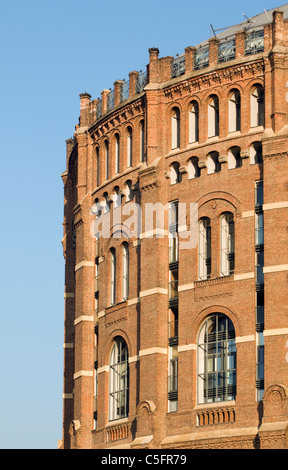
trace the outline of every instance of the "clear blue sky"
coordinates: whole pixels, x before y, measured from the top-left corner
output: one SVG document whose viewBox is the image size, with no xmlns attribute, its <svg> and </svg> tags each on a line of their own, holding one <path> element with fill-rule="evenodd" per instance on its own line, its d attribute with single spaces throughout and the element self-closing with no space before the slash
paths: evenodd
<svg viewBox="0 0 288 470">
<path fill-rule="evenodd" d="M 64 303 L 64 261 L 62 253 L 63 189 L 60 174 L 65 170 L 65 140 L 72 136 L 79 116 L 79 94 L 86 90 L 96 99 L 103 89 L 112 87 L 115 80 L 127 78 L 130 71 L 144 69 L 148 61 L 148 47 L 159 47 L 161 56 L 181 54 L 186 46 L 195 45 L 210 37 L 210 24 L 217 29 L 243 22 L 242 12 L 249 17 L 283 4 L 270 0 L 245 0 L 241 2 L 173 0 L 149 0 L 138 2 L 130 0 L 103 2 L 96 0 L 25 0 L 2 0 L 0 19 L 0 79 L 1 186 L 1 258 L 0 285 L 1 292 L 0 363 L 1 367 L 0 392 L 0 448 L 13 449 L 54 449 L 62 435 L 62 402 Z"/>
</svg>

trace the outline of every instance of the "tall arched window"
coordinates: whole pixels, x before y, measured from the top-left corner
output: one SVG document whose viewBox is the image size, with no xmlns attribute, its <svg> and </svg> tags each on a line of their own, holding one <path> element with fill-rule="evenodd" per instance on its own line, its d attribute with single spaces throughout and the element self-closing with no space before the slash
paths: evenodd
<svg viewBox="0 0 288 470">
<path fill-rule="evenodd" d="M 189 114 L 189 143 L 198 142 L 199 138 L 199 106 L 197 102 L 193 100 Z"/>
<path fill-rule="evenodd" d="M 210 403 L 223 401 L 234 400 L 236 396 L 236 356 L 235 333 L 233 324 L 228 317 L 220 313 L 216 313 L 206 319 L 200 331 L 198 339 L 198 403 Z"/>
<path fill-rule="evenodd" d="M 242 159 L 240 155 L 241 150 L 240 147 L 234 146 L 235 147 L 231 147 L 228 151 L 228 169 L 232 169 L 241 167 L 242 165 Z"/>
<path fill-rule="evenodd" d="M 171 166 L 170 172 L 171 184 L 172 185 L 176 184 L 180 182 L 181 182 L 181 174 L 179 170 L 180 166 L 181 165 L 177 162 L 173 162 Z"/>
<path fill-rule="evenodd" d="M 265 108 L 264 101 L 264 90 L 263 86 L 259 85 L 256 85 L 253 89 L 251 95 L 250 107 L 251 115 L 251 127 L 262 126 L 264 126 L 264 116 L 265 118 L 264 112 Z"/>
<path fill-rule="evenodd" d="M 111 260 L 111 270 L 110 289 L 110 301 L 111 305 L 115 305 L 116 295 L 116 252 L 114 248 L 111 248 L 110 252 Z"/>
<path fill-rule="evenodd" d="M 107 140 L 105 142 L 105 179 L 108 180 L 109 178 L 109 144 Z"/>
<path fill-rule="evenodd" d="M 214 151 L 210 153 L 207 158 L 207 174 L 211 174 L 216 173 L 221 171 L 221 164 L 219 161 L 219 153 Z"/>
<path fill-rule="evenodd" d="M 144 162 L 145 142 L 144 125 L 144 121 L 143 119 L 140 123 L 140 162 Z"/>
<path fill-rule="evenodd" d="M 100 164 L 99 149 L 100 148 L 96 147 L 96 186 L 98 187 L 100 183 Z"/>
<path fill-rule="evenodd" d="M 197 157 L 193 157 L 189 160 L 188 165 L 188 179 L 192 179 L 196 178 L 200 176 L 200 169 L 198 164 L 199 160 Z"/>
<path fill-rule="evenodd" d="M 129 246 L 127 242 L 123 242 L 122 255 L 122 294 L 123 300 L 127 300 L 128 299 L 129 287 Z"/>
<path fill-rule="evenodd" d="M 111 351 L 109 367 L 109 420 L 115 420 L 127 417 L 128 415 L 129 393 L 129 376 L 128 353 L 127 343 L 121 337 L 117 337 L 114 343 Z"/>
<path fill-rule="evenodd" d="M 199 239 L 198 250 L 199 248 L 198 257 L 198 272 L 199 280 L 205 280 L 210 278 L 211 272 L 211 232 L 210 219 L 206 217 L 199 220 Z"/>
<path fill-rule="evenodd" d="M 126 202 L 132 201 L 134 196 L 133 190 L 132 187 L 132 181 L 128 180 L 125 184 L 125 188 Z"/>
<path fill-rule="evenodd" d="M 120 141 L 119 136 L 120 135 L 116 134 L 115 139 L 115 174 L 119 173 L 119 165 L 120 147 Z"/>
<path fill-rule="evenodd" d="M 220 222 L 221 226 L 221 234 L 220 238 L 221 248 L 221 252 L 220 256 L 221 260 L 221 276 L 227 276 L 233 274 L 234 270 L 234 225 L 233 214 L 229 213 L 226 213 L 221 216 Z"/>
<path fill-rule="evenodd" d="M 130 127 L 128 127 L 127 132 L 127 167 L 131 167 L 132 165 L 132 128 Z"/>
<path fill-rule="evenodd" d="M 180 148 L 180 112 L 178 108 L 173 108 L 171 120 L 172 144 L 171 142 L 172 149 L 175 149 Z"/>
<path fill-rule="evenodd" d="M 262 151 L 262 143 L 260 142 L 255 142 L 251 144 L 250 149 L 250 164 L 254 164 L 261 163 L 263 162 Z"/>
<path fill-rule="evenodd" d="M 229 99 L 229 132 L 231 132 L 240 131 L 241 127 L 241 100 L 240 93 L 238 90 L 234 90 L 231 95 Z"/>
<path fill-rule="evenodd" d="M 208 104 L 208 137 L 212 137 L 220 135 L 219 134 L 219 100 L 217 96 L 216 95 L 212 95 Z"/>
</svg>

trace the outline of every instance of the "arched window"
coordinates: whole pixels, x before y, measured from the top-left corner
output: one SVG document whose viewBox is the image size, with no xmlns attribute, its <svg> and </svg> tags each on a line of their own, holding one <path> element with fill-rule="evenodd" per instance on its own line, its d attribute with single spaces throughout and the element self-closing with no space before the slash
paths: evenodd
<svg viewBox="0 0 288 470">
<path fill-rule="evenodd" d="M 127 242 L 123 242 L 122 254 L 123 258 L 122 259 L 122 294 L 123 300 L 127 300 L 128 299 L 129 287 L 129 246 Z"/>
<path fill-rule="evenodd" d="M 144 162 L 145 148 L 145 142 L 144 125 L 144 121 L 143 119 L 140 123 L 140 162 Z"/>
<path fill-rule="evenodd" d="M 100 183 L 100 162 L 99 151 L 99 147 L 96 147 L 96 186 L 98 187 Z"/>
<path fill-rule="evenodd" d="M 208 137 L 212 137 L 220 135 L 219 134 L 219 100 L 217 96 L 216 95 L 212 95 L 208 104 Z"/>
<path fill-rule="evenodd" d="M 235 146 L 235 147 L 230 148 L 228 152 L 228 169 L 232 169 L 241 167 L 242 165 L 242 160 L 240 154 L 241 149 L 239 147 Z"/>
<path fill-rule="evenodd" d="M 120 139 L 118 134 L 116 134 L 115 139 L 115 174 L 119 173 L 119 166 L 120 148 Z"/>
<path fill-rule="evenodd" d="M 108 180 L 109 178 L 109 144 L 107 140 L 105 142 L 105 179 Z"/>
<path fill-rule="evenodd" d="M 197 102 L 193 100 L 191 108 L 189 112 L 189 143 L 191 143 L 198 142 L 199 138 L 199 106 Z"/>
<path fill-rule="evenodd" d="M 128 168 L 132 166 L 132 128 L 130 127 L 128 127 L 127 132 L 127 166 Z"/>
<path fill-rule="evenodd" d="M 175 149 L 180 148 L 180 112 L 178 108 L 173 108 L 171 120 L 172 144 L 171 142 L 172 149 Z"/>
<path fill-rule="evenodd" d="M 206 280 L 210 278 L 211 272 L 211 232 L 210 219 L 205 217 L 199 221 L 199 239 L 198 250 L 199 248 L 198 257 L 198 272 L 199 280 Z"/>
<path fill-rule="evenodd" d="M 199 333 L 197 349 L 198 349 L 198 403 L 210 403 L 223 401 L 234 400 L 236 396 L 236 356 L 235 333 L 233 324 L 229 318 L 222 314 L 216 313 L 206 319 Z"/>
<path fill-rule="evenodd" d="M 221 234 L 220 238 L 221 242 L 221 252 L 220 256 L 221 260 L 221 276 L 227 276 L 233 274 L 234 270 L 234 225 L 233 214 L 229 213 L 226 213 L 221 216 L 220 222 L 221 226 Z"/>
<path fill-rule="evenodd" d="M 240 93 L 238 90 L 234 90 L 231 95 L 229 99 L 229 132 L 231 132 L 240 131 L 241 127 L 241 100 Z"/>
<path fill-rule="evenodd" d="M 180 164 L 176 162 L 172 163 L 170 171 L 171 185 L 177 184 L 177 183 L 181 182 L 181 175 L 179 170 L 180 166 Z"/>
<path fill-rule="evenodd" d="M 264 126 L 264 107 L 265 109 L 264 102 L 264 90 L 263 86 L 259 85 L 256 85 L 253 89 L 251 95 L 250 107 L 251 115 L 251 127 L 262 126 Z"/>
<path fill-rule="evenodd" d="M 115 186 L 113 192 L 112 196 L 111 197 L 112 202 L 113 200 L 113 205 L 114 209 L 121 206 L 122 199 L 119 188 L 118 186 Z"/>
<path fill-rule="evenodd" d="M 109 419 L 110 421 L 128 417 L 129 391 L 129 376 L 128 353 L 128 349 L 125 341 L 121 337 L 117 337 L 114 343 L 111 352 L 109 366 Z"/>
<path fill-rule="evenodd" d="M 188 165 L 188 179 L 192 179 L 196 178 L 200 176 L 200 169 L 198 165 L 198 159 L 197 157 L 193 157 L 189 160 Z"/>
<path fill-rule="evenodd" d="M 216 173 L 221 171 L 221 164 L 219 161 L 219 156 L 218 152 L 212 152 L 208 155 L 207 160 L 207 173 L 210 174 Z"/>
<path fill-rule="evenodd" d="M 130 180 L 125 183 L 125 188 L 126 202 L 132 201 L 134 195 L 132 187 L 132 182 Z"/>
<path fill-rule="evenodd" d="M 110 290 L 110 301 L 111 305 L 115 305 L 116 295 L 116 253 L 115 248 L 111 248 L 110 253 L 111 259 L 110 257 L 111 265 L 111 269 Z"/>
<path fill-rule="evenodd" d="M 254 164 L 261 163 L 263 162 L 262 151 L 262 143 L 260 142 L 255 142 L 251 144 L 250 149 L 250 164 Z"/>
</svg>

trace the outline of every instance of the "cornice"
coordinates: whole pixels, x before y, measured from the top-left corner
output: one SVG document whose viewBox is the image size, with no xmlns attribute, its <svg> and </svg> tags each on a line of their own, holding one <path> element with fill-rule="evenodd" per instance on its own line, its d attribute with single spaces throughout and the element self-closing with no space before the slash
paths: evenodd
<svg viewBox="0 0 288 470">
<path fill-rule="evenodd" d="M 264 75 L 265 67 L 265 62 L 264 58 L 248 63 L 243 63 L 227 66 L 221 69 L 207 71 L 204 74 L 190 77 L 183 80 L 183 76 L 181 82 L 173 83 L 169 82 L 164 85 L 163 90 L 165 97 L 173 96 L 175 92 L 181 93 L 186 92 L 200 91 L 200 90 L 214 87 L 218 85 L 223 85 L 223 83 L 231 83 L 236 80 L 248 78 L 255 75 L 259 76 Z"/>
</svg>

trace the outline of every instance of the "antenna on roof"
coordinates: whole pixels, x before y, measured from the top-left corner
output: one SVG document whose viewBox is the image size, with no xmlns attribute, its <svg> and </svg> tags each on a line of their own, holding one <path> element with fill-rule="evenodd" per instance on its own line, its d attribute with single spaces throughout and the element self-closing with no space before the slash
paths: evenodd
<svg viewBox="0 0 288 470">
<path fill-rule="evenodd" d="M 267 13 L 266 9 L 264 9 L 265 14 L 269 22 L 271 22 L 271 21 Z"/>
<path fill-rule="evenodd" d="M 216 34 L 214 29 L 211 23 L 210 25 L 211 29 L 215 37 L 216 37 Z"/>
</svg>

